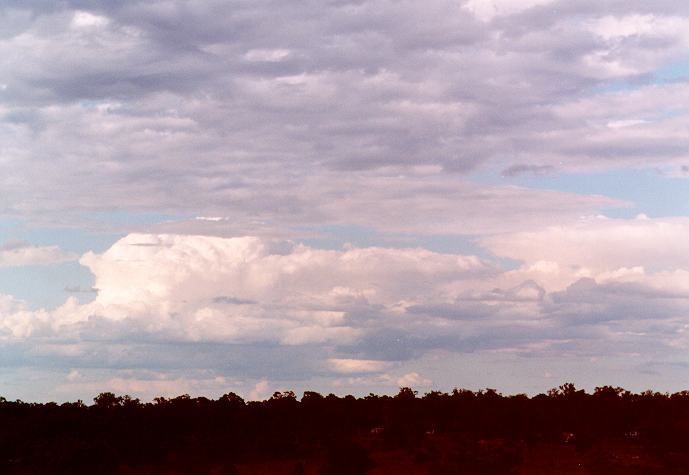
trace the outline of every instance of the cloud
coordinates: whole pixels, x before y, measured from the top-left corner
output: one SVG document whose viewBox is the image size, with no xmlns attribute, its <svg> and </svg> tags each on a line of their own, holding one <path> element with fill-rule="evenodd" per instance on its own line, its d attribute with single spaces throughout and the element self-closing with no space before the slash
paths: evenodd
<svg viewBox="0 0 689 475">
<path fill-rule="evenodd" d="M 75 11 L 72 21 L 72 28 L 88 28 L 101 27 L 106 26 L 109 22 L 108 18 L 103 16 L 95 15 L 85 11 Z"/>
<path fill-rule="evenodd" d="M 428 388 L 434 383 L 416 372 L 410 372 L 400 375 L 385 373 L 376 375 L 358 376 L 353 376 L 346 378 L 334 379 L 333 386 L 340 388 L 347 388 L 351 391 L 352 389 L 361 391 L 361 388 L 372 387 L 384 388 L 386 392 L 392 390 L 393 392 L 402 387 L 423 388 Z"/>
<path fill-rule="evenodd" d="M 572 224 L 518 233 L 499 235 L 483 238 L 482 243 L 494 253 L 525 261 L 535 265 L 539 262 L 553 262 L 557 265 L 568 269 L 594 273 L 626 267 L 642 266 L 648 269 L 662 269 L 669 270 L 689 267 L 689 244 L 685 238 L 689 228 L 689 221 L 685 218 L 650 219 L 642 215 L 630 220 L 595 217 L 584 219 Z"/>
<path fill-rule="evenodd" d="M 397 379 L 396 383 L 401 387 L 418 387 L 420 386 L 427 387 L 431 385 L 432 381 L 423 377 L 416 372 L 412 372 L 404 375 Z"/>
<path fill-rule="evenodd" d="M 430 376 L 416 365 L 430 354 L 441 352 L 451 355 L 512 355 L 523 358 L 612 358 L 624 355 L 662 354 L 669 360 L 679 357 L 686 342 L 684 316 L 689 309 L 689 263 L 669 259 L 679 252 L 686 225 L 682 219 L 637 219 L 627 220 L 593 219 L 526 233 L 502 234 L 483 241 L 488 248 L 523 262 L 515 268 L 501 269 L 476 257 L 438 253 L 418 248 L 396 249 L 379 247 L 321 250 L 297 243 L 257 237 L 228 238 L 187 235 L 129 234 L 102 253 L 86 253 L 80 261 L 94 273 L 98 294 L 93 302 L 82 304 L 72 297 L 56 309 L 35 310 L 7 295 L 0 300 L 0 334 L 11 365 L 77 371 L 82 377 L 63 380 L 60 391 L 84 391 L 102 381 L 114 388 L 145 394 L 178 389 L 221 391 L 222 384 L 211 381 L 222 377 L 248 394 L 260 380 L 271 381 L 270 386 L 301 385 L 316 378 L 322 385 L 345 388 L 389 388 L 401 385 L 430 386 Z M 141 371 L 160 372 L 159 382 L 146 383 Z M 578 248 L 567 243 L 568 239 L 583 244 Z M 100 380 L 92 371 L 104 371 Z M 538 245 L 519 245 L 527 241 Z"/>
<path fill-rule="evenodd" d="M 63 251 L 58 246 L 33 246 L 24 242 L 19 241 L 6 243 L 0 247 L 0 267 L 14 267 L 34 265 L 48 265 L 77 260 L 78 256 L 74 254 Z"/>
<path fill-rule="evenodd" d="M 525 1 L 517 0 L 470 0 L 464 3 L 463 8 L 469 10 L 477 17 L 484 21 L 489 21 L 498 16 L 510 15 L 521 12 L 535 6 L 546 5 L 554 0 L 529 0 Z"/>
<path fill-rule="evenodd" d="M 92 288 L 84 288 L 80 286 L 66 286 L 64 289 L 65 292 L 74 293 L 97 293 L 97 289 L 90 287 Z"/>
<path fill-rule="evenodd" d="M 540 175 L 550 173 L 555 169 L 551 166 L 547 165 L 532 165 L 516 164 L 502 171 L 502 175 L 508 177 L 513 177 L 525 174 Z"/>
<path fill-rule="evenodd" d="M 269 381 L 265 380 L 261 380 L 256 384 L 252 390 L 249 395 L 250 400 L 261 400 L 265 399 L 269 396 L 270 390 L 269 392 L 270 385 Z"/>
<path fill-rule="evenodd" d="M 380 372 L 390 367 L 391 363 L 386 361 L 366 360 L 344 359 L 338 359 L 332 358 L 327 361 L 336 373 L 350 374 L 363 373 L 375 373 Z"/>
<path fill-rule="evenodd" d="M 244 234 L 252 234 L 251 221 L 258 220 L 280 228 L 343 223 L 378 226 L 384 231 L 437 232 L 445 225 L 454 233 L 464 225 L 480 232 L 500 232 L 496 225 L 516 214 L 523 218 L 558 220 L 557 208 L 580 216 L 610 205 L 602 199 L 550 192 L 476 185 L 464 176 L 499 169 L 507 174 L 613 169 L 628 166 L 673 166 L 686 163 L 685 111 L 678 107 L 688 90 L 684 81 L 654 82 L 653 72 L 685 57 L 687 10 L 666 4 L 616 3 L 607 6 L 534 1 L 393 2 L 382 0 L 289 7 L 275 1 L 231 6 L 211 0 L 182 5 L 133 1 L 123 2 L 4 3 L 1 12 L 12 26 L 0 39 L 3 76 L 0 94 L 0 136 L 3 146 L 0 210 L 18 216 L 78 223 L 80 213 L 121 209 L 226 218 Z M 492 208 L 484 213 L 468 213 L 488 195 Z M 419 190 L 421 182 L 440 191 Z"/>
<path fill-rule="evenodd" d="M 442 290 L 444 284 L 493 272 L 492 268 L 476 257 L 440 254 L 421 249 L 354 248 L 342 251 L 317 250 L 303 245 L 277 242 L 253 237 L 225 238 L 202 236 L 132 234 L 120 240 L 103 254 L 87 253 L 79 261 L 94 273 L 98 293 L 93 303 L 78 305 L 73 298 L 52 313 L 38 313 L 31 317 L 10 310 L 1 325 L 13 335 L 19 336 L 81 325 L 97 327 L 98 319 L 123 324 L 117 331 L 136 330 L 187 341 L 276 342 L 291 345 L 332 342 L 344 343 L 357 337 L 362 330 L 354 325 L 348 312 L 368 308 L 373 312 L 395 313 L 395 306 Z"/>
<path fill-rule="evenodd" d="M 93 229 L 91 213 L 154 213 L 180 217 L 157 225 L 117 224 L 121 238 L 105 251 L 85 253 L 79 261 L 94 274 L 95 301 L 82 304 L 72 297 L 56 309 L 39 309 L 9 296 L 0 297 L 0 334 L 12 365 L 77 371 L 85 377 L 64 384 L 98 385 L 85 366 L 104 373 L 100 380 L 122 390 L 220 388 L 215 377 L 244 377 L 237 386 L 260 395 L 286 381 L 350 379 L 360 387 L 439 379 L 413 365 L 430 353 L 584 357 L 649 351 L 681 360 L 689 273 L 686 218 L 611 219 L 597 216 L 602 210 L 632 205 L 609 197 L 511 185 L 518 176 L 603 171 L 647 167 L 679 171 L 689 163 L 686 127 L 689 84 L 682 78 L 689 38 L 689 8 L 680 2 L 446 1 L 277 2 L 64 1 L 48 2 L 7 0 L 0 8 L 0 142 L 0 214 L 34 223 Z M 479 257 L 381 246 L 391 236 L 459 236 L 477 243 Z M 371 230 L 381 241 L 374 247 L 325 250 L 298 241 L 327 227 Z M 0 249 L 0 266 L 50 264 L 75 258 L 56 247 L 23 244 Z M 357 366 L 365 375 L 341 373 Z M 160 371 L 155 377 L 130 370 Z"/>
<path fill-rule="evenodd" d="M 233 297 L 221 296 L 213 298 L 213 302 L 216 303 L 232 305 L 253 305 L 258 303 L 257 301 L 246 299 L 241 299 Z"/>
</svg>

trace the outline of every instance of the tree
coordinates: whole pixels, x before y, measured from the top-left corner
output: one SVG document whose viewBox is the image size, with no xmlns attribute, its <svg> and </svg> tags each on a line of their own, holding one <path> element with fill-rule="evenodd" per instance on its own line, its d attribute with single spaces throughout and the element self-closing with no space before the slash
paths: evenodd
<svg viewBox="0 0 689 475">
<path fill-rule="evenodd" d="M 95 406 L 101 408 L 109 408 L 116 407 L 121 405 L 123 399 L 117 396 L 111 392 L 104 392 L 97 395 L 94 399 Z"/>
</svg>

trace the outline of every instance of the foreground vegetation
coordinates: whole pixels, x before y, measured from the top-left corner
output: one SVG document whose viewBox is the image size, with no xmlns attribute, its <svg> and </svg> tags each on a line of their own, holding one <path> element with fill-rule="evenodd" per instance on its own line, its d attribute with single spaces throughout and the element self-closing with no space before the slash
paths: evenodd
<svg viewBox="0 0 689 475">
<path fill-rule="evenodd" d="M 45 404 L 0 400 L 0 473 L 15 474 L 53 473 L 60 474 L 161 473 L 170 474 L 238 474 L 269 473 L 329 475 L 391 473 L 427 474 L 588 473 L 689 474 L 689 392 L 662 394 L 649 391 L 637 394 L 613 387 L 599 387 L 591 395 L 568 383 L 545 394 L 504 396 L 490 389 L 475 392 L 457 389 L 450 393 L 432 392 L 421 396 L 405 387 L 395 396 L 340 397 L 307 392 L 299 399 L 291 392 L 276 393 L 266 401 L 247 402 L 232 392 L 215 400 L 199 397 L 157 398 L 149 404 L 129 397 L 102 392 L 89 407 L 83 403 Z"/>
</svg>

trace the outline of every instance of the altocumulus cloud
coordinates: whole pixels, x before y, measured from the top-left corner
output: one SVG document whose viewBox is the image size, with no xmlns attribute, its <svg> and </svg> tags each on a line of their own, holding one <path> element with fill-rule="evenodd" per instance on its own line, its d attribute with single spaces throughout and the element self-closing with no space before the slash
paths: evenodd
<svg viewBox="0 0 689 475">
<path fill-rule="evenodd" d="M 337 223 L 377 224 L 348 205 L 351 194 L 371 209 L 382 203 L 395 207 L 391 194 L 402 198 L 396 213 L 377 212 L 395 222 L 382 224 L 398 229 L 427 214 L 422 200 L 412 202 L 421 181 L 452 190 L 462 199 L 436 197 L 435 231 L 481 200 L 484 191 L 472 188 L 461 175 L 487 169 L 557 171 L 648 164 L 677 168 L 686 161 L 685 113 L 676 107 L 687 94 L 686 83 L 648 84 L 653 72 L 686 52 L 686 11 L 680 6 L 608 2 L 604 7 L 590 3 L 474 1 L 389 2 L 384 0 L 353 2 L 138 2 L 123 2 L 4 3 L 2 13 L 11 26 L 0 41 L 2 75 L 0 137 L 4 144 L 1 206 L 8 212 L 24 215 L 61 212 L 61 220 L 75 220 L 79 211 L 117 208 L 154 209 L 210 216 L 229 216 L 246 226 L 255 219 L 286 225 Z M 560 207 L 584 214 L 606 202 L 564 195 L 547 199 L 532 190 L 498 187 L 487 192 L 525 218 L 542 210 L 554 220 Z M 467 220 L 472 228 L 479 228 L 494 212 Z M 632 89 L 615 92 L 618 84 L 632 81 Z M 563 206 L 534 206 L 534 202 L 555 201 Z"/>
</svg>

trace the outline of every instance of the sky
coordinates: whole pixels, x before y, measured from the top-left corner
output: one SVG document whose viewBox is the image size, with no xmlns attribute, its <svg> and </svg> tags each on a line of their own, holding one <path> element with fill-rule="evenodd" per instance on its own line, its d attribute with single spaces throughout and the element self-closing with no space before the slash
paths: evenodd
<svg viewBox="0 0 689 475">
<path fill-rule="evenodd" d="M 185 394 L 215 397 L 231 391 L 256 400 L 284 390 L 345 394 L 394 393 L 403 385 L 419 391 L 494 388 L 502 392 L 537 394 L 568 381 L 588 390 L 604 385 L 672 392 L 687 389 L 689 376 L 689 5 L 675 0 L 348 0 L 4 0 L 0 6 L 0 396 L 29 401 L 89 400 L 103 390 L 147 399 Z"/>
</svg>

